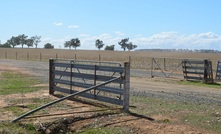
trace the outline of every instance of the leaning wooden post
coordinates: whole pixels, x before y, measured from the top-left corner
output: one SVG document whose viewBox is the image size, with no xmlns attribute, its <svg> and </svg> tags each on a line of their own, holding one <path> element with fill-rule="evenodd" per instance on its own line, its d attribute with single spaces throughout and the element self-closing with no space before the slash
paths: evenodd
<svg viewBox="0 0 221 134">
<path fill-rule="evenodd" d="M 54 63 L 54 59 L 50 59 L 49 62 L 49 94 L 52 95 L 54 94 L 54 89 L 53 91 L 54 83 L 54 68 L 55 70 Z"/>
<path fill-rule="evenodd" d="M 124 75 L 125 75 L 124 79 L 124 83 L 123 98 L 123 111 L 125 112 L 129 112 L 129 103 L 130 89 L 130 64 L 129 62 L 125 62 L 124 65 Z"/>
</svg>

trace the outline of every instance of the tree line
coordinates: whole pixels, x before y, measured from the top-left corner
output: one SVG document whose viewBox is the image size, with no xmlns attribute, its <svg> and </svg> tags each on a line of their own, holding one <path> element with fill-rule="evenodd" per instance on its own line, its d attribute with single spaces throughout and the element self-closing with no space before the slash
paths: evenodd
<svg viewBox="0 0 221 134">
<path fill-rule="evenodd" d="M 135 45 L 131 42 L 129 42 L 129 38 L 124 38 L 126 39 L 121 39 L 120 43 L 119 41 L 118 43 L 125 52 L 126 48 L 128 51 L 134 50 L 133 49 L 137 48 L 137 45 Z M 78 38 L 74 38 L 68 41 L 66 41 L 65 40 L 64 47 L 71 49 L 72 47 L 76 49 L 76 48 L 81 46 L 80 40 Z M 115 47 L 115 45 L 108 45 L 110 46 L 106 45 L 106 47 L 104 43 L 102 40 L 98 39 L 95 42 L 96 49 L 97 47 L 100 50 L 101 49 L 105 46 L 104 50 L 110 50 L 114 51 Z"/>
<path fill-rule="evenodd" d="M 38 45 L 41 41 L 41 36 L 38 36 L 36 35 L 29 38 L 24 34 L 22 34 L 17 36 L 12 36 L 6 43 L 2 44 L 0 42 L 0 47 L 14 48 L 15 46 L 19 46 L 19 45 L 23 48 L 25 44 L 28 48 L 35 46 L 36 49 Z M 120 43 L 119 41 L 118 43 L 125 52 L 127 48 L 128 51 L 134 50 L 133 49 L 137 48 L 137 45 L 135 45 L 131 42 L 129 42 L 129 38 L 124 38 L 126 39 L 121 39 Z M 76 48 L 81 46 L 81 43 L 79 38 L 73 38 L 69 40 L 64 42 L 64 47 L 70 49 L 73 48 L 77 49 Z M 110 50 L 114 51 L 115 49 L 115 45 L 105 45 L 103 41 L 99 39 L 98 38 L 95 42 L 95 46 L 100 50 L 105 46 L 104 50 Z M 44 46 L 44 48 L 48 49 L 52 49 L 55 47 L 50 43 L 46 43 Z"/>
<path fill-rule="evenodd" d="M 29 38 L 24 34 L 22 34 L 17 36 L 13 36 L 8 40 L 7 41 L 7 42 L 3 44 L 0 44 L 0 47 L 8 47 L 8 48 L 12 47 L 14 48 L 16 46 L 21 45 L 23 49 L 24 45 L 26 45 L 29 47 L 27 48 L 35 46 L 37 49 L 38 44 L 42 41 L 40 40 L 41 36 L 38 36 L 36 35 Z"/>
</svg>

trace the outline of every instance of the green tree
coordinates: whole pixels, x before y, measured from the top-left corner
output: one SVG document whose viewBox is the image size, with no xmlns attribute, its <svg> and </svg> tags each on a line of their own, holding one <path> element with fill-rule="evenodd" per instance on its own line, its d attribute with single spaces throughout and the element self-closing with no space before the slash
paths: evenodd
<svg viewBox="0 0 221 134">
<path fill-rule="evenodd" d="M 109 45 L 111 46 L 107 46 L 106 45 L 105 50 L 115 51 L 114 50 L 115 45 Z"/>
<path fill-rule="evenodd" d="M 70 50 L 72 46 L 74 49 L 75 47 L 75 49 L 81 45 L 80 40 L 78 38 L 74 38 L 69 41 L 65 41 L 64 46 L 65 47 L 69 47 Z"/>
<path fill-rule="evenodd" d="M 21 35 L 18 35 L 17 37 L 19 40 L 19 45 L 20 43 L 23 49 L 24 44 L 28 43 L 27 42 L 27 38 L 29 37 L 24 34 Z"/>
<path fill-rule="evenodd" d="M 34 41 L 31 37 L 30 39 L 26 39 L 26 45 L 29 47 L 27 48 L 32 47 L 33 47 Z"/>
<path fill-rule="evenodd" d="M 121 39 L 120 43 L 119 41 L 118 43 L 124 51 L 125 51 L 129 43 L 128 44 L 129 38 L 124 38 L 126 39 Z"/>
<path fill-rule="evenodd" d="M 65 41 L 64 46 L 65 47 L 69 47 L 70 50 L 71 48 L 71 41 Z"/>
<path fill-rule="evenodd" d="M 31 38 L 33 41 L 33 46 L 34 44 L 36 49 L 37 47 L 39 42 L 40 43 L 41 42 L 40 38 L 42 37 L 40 36 L 34 35 L 36 36 L 31 37 Z"/>
<path fill-rule="evenodd" d="M 78 46 L 79 48 L 81 44 L 79 39 L 77 38 L 73 39 L 71 39 L 70 42 L 71 42 L 71 46 L 75 48 L 75 51 Z"/>
<path fill-rule="evenodd" d="M 8 39 L 6 43 L 11 44 L 9 45 L 13 47 L 13 48 L 21 43 L 19 43 L 19 38 L 17 37 L 12 36 L 9 40 Z"/>
<path fill-rule="evenodd" d="M 50 43 L 46 43 L 44 46 L 45 49 L 54 49 L 54 46 Z"/>
<path fill-rule="evenodd" d="M 131 41 L 127 46 L 128 51 L 132 50 L 138 47 L 136 46 L 138 45 L 133 45 Z"/>
<path fill-rule="evenodd" d="M 95 42 L 95 46 L 100 50 L 102 47 L 103 49 L 104 44 L 102 40 L 97 39 Z"/>
<path fill-rule="evenodd" d="M 0 47 L 7 48 L 11 48 L 11 45 L 7 42 L 3 44 L 0 44 Z"/>
</svg>

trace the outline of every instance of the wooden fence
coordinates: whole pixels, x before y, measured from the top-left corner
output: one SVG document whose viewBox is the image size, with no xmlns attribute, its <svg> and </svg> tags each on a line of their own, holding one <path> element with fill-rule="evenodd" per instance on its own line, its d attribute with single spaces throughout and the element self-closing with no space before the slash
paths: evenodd
<svg viewBox="0 0 221 134">
<path fill-rule="evenodd" d="M 213 82 L 213 78 L 212 63 L 209 59 L 201 60 L 190 60 L 186 59 L 182 61 L 183 73 L 185 79 L 187 80 L 202 81 L 206 83 L 210 83 Z"/>
</svg>

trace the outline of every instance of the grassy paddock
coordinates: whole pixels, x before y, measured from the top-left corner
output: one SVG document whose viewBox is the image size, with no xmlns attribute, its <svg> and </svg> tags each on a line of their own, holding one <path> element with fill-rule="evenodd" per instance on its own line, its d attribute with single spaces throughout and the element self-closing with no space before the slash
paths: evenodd
<svg viewBox="0 0 221 134">
<path fill-rule="evenodd" d="M 1 78 L 2 78 L 0 82 L 0 95 L 14 94 L 19 93 L 24 93 L 36 91 L 40 89 L 39 87 L 34 87 L 31 85 L 35 84 L 39 84 L 39 81 L 36 79 L 26 74 L 24 74 L 16 72 L 7 71 L 0 74 Z"/>
<path fill-rule="evenodd" d="M 182 60 L 180 59 L 193 59 L 191 58 L 198 59 L 211 59 L 213 63 L 213 69 L 216 70 L 216 65 L 218 60 L 221 60 L 221 53 L 194 53 L 188 52 L 190 53 L 184 52 L 151 52 L 129 51 L 131 52 L 125 51 L 108 51 L 100 50 L 102 51 L 96 50 L 79 50 L 57 49 L 47 49 L 21 48 L 0 48 L 0 58 L 3 59 L 13 59 L 34 60 L 43 60 L 48 61 L 49 58 L 60 58 L 69 59 L 88 60 L 105 61 L 124 62 L 131 61 L 131 67 L 137 69 L 151 69 L 152 62 L 152 58 L 155 57 L 157 62 L 164 68 L 165 65 L 167 70 L 168 69 L 173 69 L 177 67 Z"/>
<path fill-rule="evenodd" d="M 200 128 L 198 129 L 202 128 L 219 133 L 221 133 L 221 111 L 220 106 L 216 105 L 197 104 L 191 103 L 181 102 L 175 101 L 156 98 L 144 97 L 136 96 L 132 96 L 131 99 L 131 106 L 135 106 L 137 107 L 132 107 L 130 108 L 131 112 L 151 117 L 154 117 L 159 116 L 164 118 L 156 120 L 157 122 L 164 123 L 170 123 L 171 125 L 178 124 L 184 124 L 194 126 Z"/>
</svg>

